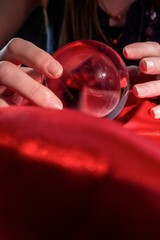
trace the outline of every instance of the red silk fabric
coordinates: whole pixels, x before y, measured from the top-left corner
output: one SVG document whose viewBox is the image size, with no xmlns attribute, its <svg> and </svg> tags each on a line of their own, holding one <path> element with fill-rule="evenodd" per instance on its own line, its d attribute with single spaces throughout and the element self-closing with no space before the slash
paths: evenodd
<svg viewBox="0 0 160 240">
<path fill-rule="evenodd" d="M 32 106 L 3 108 L 0 109 L 0 240 L 32 240 L 69 239 L 84 240 L 93 239 L 97 240 L 106 239 L 159 239 L 160 205 L 160 120 L 154 120 L 149 114 L 149 109 L 154 105 L 150 101 L 138 100 L 131 96 L 122 112 L 114 122 L 107 119 L 99 119 L 71 110 L 56 110 L 44 109 Z"/>
<path fill-rule="evenodd" d="M 153 141 L 158 143 L 159 145 L 160 143 L 160 119 L 154 119 L 150 114 L 150 109 L 156 105 L 154 102 L 147 99 L 139 99 L 135 97 L 132 93 L 130 93 L 129 98 L 123 110 L 119 115 L 117 118 L 123 125 L 123 128 L 126 128 L 133 131 L 134 132 L 138 135 L 141 135 L 153 140 Z"/>
</svg>

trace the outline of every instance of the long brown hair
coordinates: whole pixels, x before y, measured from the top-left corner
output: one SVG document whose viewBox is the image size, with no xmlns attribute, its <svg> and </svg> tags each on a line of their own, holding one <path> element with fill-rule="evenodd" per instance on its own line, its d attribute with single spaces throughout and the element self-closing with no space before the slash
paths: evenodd
<svg viewBox="0 0 160 240">
<path fill-rule="evenodd" d="M 59 46 L 61 46 L 68 42 L 75 40 L 82 39 L 91 39 L 93 36 L 93 32 L 96 32 L 97 36 L 104 41 L 107 41 L 101 29 L 97 13 L 98 0 L 65 0 L 65 6 L 63 22 L 62 26 L 60 39 L 59 42 Z"/>
</svg>

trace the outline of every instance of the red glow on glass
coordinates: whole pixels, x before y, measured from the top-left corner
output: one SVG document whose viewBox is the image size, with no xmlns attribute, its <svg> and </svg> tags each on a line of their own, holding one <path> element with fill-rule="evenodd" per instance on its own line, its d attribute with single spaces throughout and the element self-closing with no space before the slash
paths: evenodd
<svg viewBox="0 0 160 240">
<path fill-rule="evenodd" d="M 102 43 L 92 40 L 86 40 L 84 41 L 76 41 L 68 44 L 57 50 L 53 55 L 54 58 L 61 63 L 64 69 L 62 76 L 58 79 L 55 80 L 47 79 L 48 86 L 61 100 L 64 107 L 71 108 L 85 112 L 98 117 L 103 117 L 114 118 L 122 109 L 126 101 L 129 89 L 128 72 L 126 66 L 121 58 L 113 49 Z"/>
</svg>

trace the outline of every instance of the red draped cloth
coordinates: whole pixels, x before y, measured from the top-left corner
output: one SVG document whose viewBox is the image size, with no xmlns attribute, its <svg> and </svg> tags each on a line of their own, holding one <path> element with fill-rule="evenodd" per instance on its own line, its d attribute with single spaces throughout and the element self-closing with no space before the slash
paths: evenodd
<svg viewBox="0 0 160 240">
<path fill-rule="evenodd" d="M 24 106 L 4 108 L 0 108 L 0 240 L 7 240 L 58 240 L 71 239 L 78 240 L 125 239 L 130 240 L 145 239 L 160 239 L 160 145 L 160 120 L 153 119 L 149 114 L 149 110 L 155 104 L 147 100 L 138 100 L 131 95 L 125 107 L 116 120 L 100 119 L 75 111 L 65 109 L 61 111 L 41 108 L 32 106 Z"/>
</svg>

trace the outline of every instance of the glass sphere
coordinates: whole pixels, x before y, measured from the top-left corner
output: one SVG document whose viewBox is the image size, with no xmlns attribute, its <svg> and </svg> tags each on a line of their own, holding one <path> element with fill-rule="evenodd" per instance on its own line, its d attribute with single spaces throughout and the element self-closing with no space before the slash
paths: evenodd
<svg viewBox="0 0 160 240">
<path fill-rule="evenodd" d="M 128 72 L 125 63 L 117 53 L 110 47 L 100 42 L 92 40 L 81 40 L 72 42 L 60 48 L 52 55 L 63 67 L 63 75 L 58 79 L 47 79 L 47 85 L 61 100 L 65 108 L 72 108 L 99 117 L 107 117 L 111 119 L 115 118 L 124 106 L 127 99 L 129 88 Z"/>
</svg>

